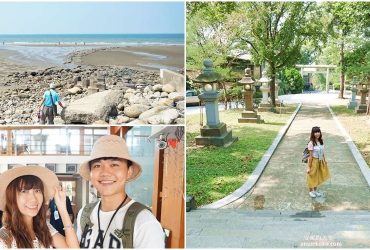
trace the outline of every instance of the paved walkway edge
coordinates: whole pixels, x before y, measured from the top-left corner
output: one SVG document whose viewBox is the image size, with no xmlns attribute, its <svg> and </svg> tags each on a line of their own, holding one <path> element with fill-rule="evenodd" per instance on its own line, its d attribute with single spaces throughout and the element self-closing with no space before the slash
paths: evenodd
<svg viewBox="0 0 370 250">
<path fill-rule="evenodd" d="M 328 104 L 328 108 L 337 126 L 345 138 L 348 146 L 349 146 L 350 150 L 356 161 L 363 175 L 367 182 L 369 187 L 370 187 L 370 171 L 369 167 L 355 144 L 350 136 L 341 124 L 337 117 L 335 115 L 333 111 L 330 106 Z"/>
<path fill-rule="evenodd" d="M 300 103 L 285 126 L 281 128 L 274 140 L 268 149 L 265 153 L 255 169 L 244 184 L 239 188 L 229 195 L 213 203 L 201 207 L 199 208 L 214 209 L 220 208 L 238 199 L 245 194 L 251 190 L 257 182 L 260 177 L 273 154 L 283 137 L 286 133 L 296 116 L 300 109 L 303 103 Z"/>
</svg>

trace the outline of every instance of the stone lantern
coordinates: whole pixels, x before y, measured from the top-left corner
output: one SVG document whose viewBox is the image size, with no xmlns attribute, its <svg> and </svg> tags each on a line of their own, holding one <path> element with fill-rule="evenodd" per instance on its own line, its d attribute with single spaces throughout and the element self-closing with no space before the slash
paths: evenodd
<svg viewBox="0 0 370 250">
<path fill-rule="evenodd" d="M 259 83 L 260 81 L 261 85 L 260 89 L 262 93 L 262 100 L 260 104 L 259 103 L 258 111 L 262 112 L 267 111 L 269 111 L 271 108 L 272 107 L 268 100 L 268 93 L 270 92 L 270 88 L 269 84 L 271 80 L 267 76 L 266 77 L 267 73 L 265 69 L 262 74 L 262 78 L 260 78 Z"/>
<path fill-rule="evenodd" d="M 201 135 L 195 138 L 197 145 L 207 145 L 224 146 L 228 146 L 238 139 L 237 137 L 232 137 L 232 131 L 226 129 L 226 124 L 219 121 L 218 100 L 220 95 L 217 89 L 218 82 L 222 79 L 218 73 L 214 72 L 212 60 L 206 59 L 203 63 L 205 67 L 200 75 L 192 81 L 202 84 L 202 92 L 199 96 L 199 99 L 205 104 L 206 114 L 206 125 L 201 128 Z"/>
<path fill-rule="evenodd" d="M 357 92 L 357 87 L 358 81 L 356 77 L 354 77 L 352 81 L 351 86 L 352 97 L 350 101 L 347 106 L 347 108 L 351 109 L 355 109 L 357 106 L 356 96 Z"/>
<path fill-rule="evenodd" d="M 276 82 L 275 85 L 275 103 L 276 105 L 280 105 L 281 104 L 278 97 L 279 91 L 280 86 L 279 88 L 279 86 L 281 82 L 280 79 L 276 78 L 275 81 Z"/>
<path fill-rule="evenodd" d="M 361 98 L 359 106 L 355 109 L 356 113 L 366 113 L 367 109 L 366 101 L 366 97 L 369 90 L 368 88 L 369 88 L 367 84 L 365 83 L 360 83 L 361 87 L 360 92 Z"/>
<path fill-rule="evenodd" d="M 239 81 L 238 82 L 239 84 L 244 86 L 243 92 L 244 96 L 245 106 L 245 110 L 243 110 L 241 118 L 238 118 L 238 122 L 241 123 L 257 123 L 261 122 L 260 117 L 254 109 L 253 104 L 253 86 L 254 82 L 250 75 L 250 68 L 246 68 L 245 71 L 245 76 Z"/>
</svg>

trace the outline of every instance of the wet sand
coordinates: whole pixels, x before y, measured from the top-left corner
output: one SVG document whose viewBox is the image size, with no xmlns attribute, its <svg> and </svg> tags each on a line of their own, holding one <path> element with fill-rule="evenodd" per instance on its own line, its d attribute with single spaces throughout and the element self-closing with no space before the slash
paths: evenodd
<svg viewBox="0 0 370 250">
<path fill-rule="evenodd" d="M 21 57 L 21 53 L 15 51 L 3 49 L 0 49 L 0 76 L 6 76 L 12 73 L 17 72 L 30 71 L 42 69 L 47 67 L 48 66 L 39 62 L 36 62 L 33 64 L 22 63 L 22 62 L 15 60 L 13 60 L 10 58 Z"/>
<path fill-rule="evenodd" d="M 111 48 L 97 49 L 89 53 L 78 53 L 72 58 L 72 62 L 76 64 L 100 66 L 123 66 L 133 68 L 149 70 L 158 70 L 164 67 L 169 69 L 178 71 L 184 69 L 184 46 L 176 45 L 172 45 L 170 46 L 133 46 L 117 48 Z"/>
</svg>

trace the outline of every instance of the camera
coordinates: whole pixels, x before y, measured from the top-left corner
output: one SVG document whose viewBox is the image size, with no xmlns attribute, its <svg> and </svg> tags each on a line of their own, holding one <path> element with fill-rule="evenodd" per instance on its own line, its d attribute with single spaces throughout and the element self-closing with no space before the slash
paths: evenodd
<svg viewBox="0 0 370 250">
<path fill-rule="evenodd" d="M 163 135 L 160 135 L 158 141 L 157 140 L 157 145 L 159 149 L 164 149 L 168 147 L 166 146 L 168 146 L 166 141 L 163 137 Z"/>
</svg>

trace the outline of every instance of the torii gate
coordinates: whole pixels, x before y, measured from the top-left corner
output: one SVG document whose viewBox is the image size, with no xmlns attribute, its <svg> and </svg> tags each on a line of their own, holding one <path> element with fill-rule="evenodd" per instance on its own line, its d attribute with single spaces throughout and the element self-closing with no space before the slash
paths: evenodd
<svg viewBox="0 0 370 250">
<path fill-rule="evenodd" d="M 298 68 L 300 68 L 301 75 L 303 78 L 303 72 L 314 73 L 326 73 L 326 91 L 328 94 L 329 90 L 329 79 L 330 69 L 333 69 L 337 67 L 336 65 L 294 65 Z"/>
</svg>

